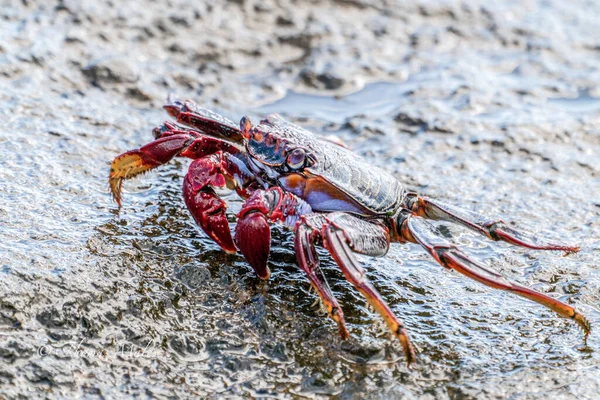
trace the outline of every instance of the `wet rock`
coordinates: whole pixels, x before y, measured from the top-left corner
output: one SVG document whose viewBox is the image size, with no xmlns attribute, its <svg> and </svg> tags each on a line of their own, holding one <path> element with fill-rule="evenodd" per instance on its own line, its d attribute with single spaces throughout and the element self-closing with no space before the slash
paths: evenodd
<svg viewBox="0 0 600 400">
<path fill-rule="evenodd" d="M 288 33 L 282 34 L 278 36 L 278 41 L 279 43 L 297 47 L 303 50 L 308 54 L 311 49 L 313 40 L 315 40 L 315 36 L 306 32 L 295 32 L 293 33 Z"/>
<path fill-rule="evenodd" d="M 13 326 L 20 325 L 20 323 L 16 317 L 17 309 L 12 305 L 4 302 L 0 302 L 0 326 L 6 326 L 10 327 Z"/>
<path fill-rule="evenodd" d="M 359 8 L 359 9 L 363 9 L 374 6 L 374 5 L 372 1 L 362 0 L 335 0 L 336 2 L 341 4 Z"/>
<path fill-rule="evenodd" d="M 503 138 L 497 138 L 490 141 L 491 146 L 500 148 L 505 147 L 505 142 Z"/>
<path fill-rule="evenodd" d="M 294 18 L 290 15 L 279 15 L 276 20 L 277 25 L 282 26 L 291 26 L 295 25 L 295 23 Z"/>
<path fill-rule="evenodd" d="M 43 310 L 37 314 L 36 319 L 43 325 L 49 328 L 73 328 L 77 326 L 81 317 L 81 310 L 77 302 L 72 302 L 70 303 L 65 303 L 61 310 L 60 310 L 53 306 Z"/>
<path fill-rule="evenodd" d="M 2 347 L 0 347 L 0 359 L 7 363 L 12 363 L 17 358 L 15 352 L 10 350 L 10 349 Z"/>
<path fill-rule="evenodd" d="M 3 359 L 4 362 L 12 363 L 19 358 L 29 358 L 32 354 L 32 350 L 23 343 L 16 341 L 12 340 L 7 343 L 0 346 L 0 359 Z"/>
<path fill-rule="evenodd" d="M 406 126 L 415 126 L 422 127 L 426 125 L 427 123 L 422 119 L 418 117 L 414 117 L 407 114 L 403 112 L 399 112 L 394 118 L 394 121 Z"/>
<path fill-rule="evenodd" d="M 130 87 L 126 89 L 126 95 L 130 98 L 135 100 L 144 102 L 152 99 L 152 97 L 148 94 L 143 91 L 138 87 L 134 87 Z"/>
<path fill-rule="evenodd" d="M 12 384 L 13 380 L 15 379 L 15 375 L 11 373 L 0 369 L 0 384 Z"/>
<path fill-rule="evenodd" d="M 188 17 L 184 15 L 173 15 L 169 17 L 169 19 L 173 25 L 177 25 L 181 26 L 185 28 L 189 28 L 191 25 L 191 23 Z"/>
<path fill-rule="evenodd" d="M 167 118 L 159 103 L 170 93 L 213 107 L 216 102 L 229 117 L 264 115 L 262 106 L 278 98 L 276 111 L 318 133 L 338 135 L 354 150 L 393 173 L 409 189 L 498 218 L 522 222 L 534 230 L 547 227 L 564 239 L 582 244 L 581 253 L 567 257 L 492 243 L 472 232 L 435 223 L 441 232 L 478 260 L 515 260 L 491 263 L 510 278 L 538 288 L 578 306 L 593 321 L 600 321 L 597 259 L 600 206 L 596 194 L 598 171 L 598 83 L 597 2 L 574 0 L 564 6 L 553 0 L 535 10 L 490 2 L 480 9 L 478 2 L 312 1 L 191 1 L 82 2 L 66 1 L 57 5 L 25 0 L 0 8 L 2 39 L 0 50 L 0 192 L 0 398 L 154 397 L 159 398 L 275 397 L 416 398 L 560 397 L 597 398 L 599 383 L 599 339 L 591 334 L 586 348 L 572 325 L 535 305 L 440 270 L 427 254 L 411 245 L 392 244 L 389 254 L 376 260 L 361 256 L 367 274 L 405 324 L 419 351 L 418 364 L 408 373 L 397 341 L 391 341 L 378 315 L 365 309 L 365 300 L 346 280 L 326 251 L 318 247 L 322 270 L 345 311 L 352 339 L 341 343 L 334 322 L 310 303 L 319 297 L 305 293 L 310 285 L 296 264 L 291 234 L 273 229 L 270 283 L 260 284 L 240 255 L 225 255 L 197 228 L 181 197 L 181 185 L 189 160 L 178 158 L 134 182 L 124 182 L 125 202 L 119 212 L 105 189 L 110 159 L 151 140 L 151 129 Z M 71 355 L 40 356 L 37 349 L 51 342 L 53 349 L 76 347 L 84 338 L 85 348 L 106 350 L 106 357 Z M 234 195 L 227 198 L 231 223 L 242 202 Z M 365 82 L 383 82 L 375 91 L 359 92 Z M 135 355 L 150 345 L 146 356 Z"/>
<path fill-rule="evenodd" d="M 427 122 L 426 130 L 431 131 L 429 132 L 444 133 L 449 134 L 454 133 L 454 129 L 452 127 L 452 122 L 448 121 L 434 120 L 428 123 Z"/>
<path fill-rule="evenodd" d="M 32 383 L 43 383 L 53 386 L 56 382 L 55 380 L 56 376 L 54 372 L 47 368 L 45 368 L 41 365 L 37 363 L 33 363 L 26 367 L 25 375 L 28 381 Z"/>
<path fill-rule="evenodd" d="M 65 321 L 59 313 L 59 312 L 55 307 L 48 309 L 44 310 L 38 314 L 36 318 L 41 324 L 50 328 L 57 328 L 65 326 Z"/>
<path fill-rule="evenodd" d="M 210 272 L 207 268 L 201 265 L 195 264 L 187 264 L 182 266 L 175 271 L 175 275 L 180 281 L 191 289 L 195 289 L 205 284 L 209 280 L 211 279 Z"/>
</svg>

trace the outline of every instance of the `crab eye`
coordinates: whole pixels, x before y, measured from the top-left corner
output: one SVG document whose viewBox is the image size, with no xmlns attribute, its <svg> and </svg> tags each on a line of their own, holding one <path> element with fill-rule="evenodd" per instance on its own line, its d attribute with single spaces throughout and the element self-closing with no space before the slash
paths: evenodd
<svg viewBox="0 0 600 400">
<path fill-rule="evenodd" d="M 304 150 L 300 148 L 295 148 L 287 157 L 287 164 L 290 168 L 294 169 L 298 169 L 304 166 L 306 155 Z"/>
</svg>

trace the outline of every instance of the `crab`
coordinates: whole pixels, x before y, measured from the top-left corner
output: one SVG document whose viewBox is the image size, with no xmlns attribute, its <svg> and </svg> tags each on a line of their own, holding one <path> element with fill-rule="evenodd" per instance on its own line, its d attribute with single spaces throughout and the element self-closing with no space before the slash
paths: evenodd
<svg viewBox="0 0 600 400">
<path fill-rule="evenodd" d="M 538 250 L 556 250 L 571 253 L 580 250 L 577 246 L 556 241 L 548 241 L 526 231 L 513 228 L 504 222 L 409 191 L 391 174 L 369 163 L 336 140 L 318 136 L 276 115 L 271 115 L 254 126 L 248 116 L 242 118 L 239 125 L 190 101 L 181 102 L 170 99 L 164 108 L 177 122 L 165 122 L 153 131 L 155 140 L 137 149 L 125 152 L 112 160 L 109 183 L 114 201 L 121 207 L 123 181 L 165 164 L 175 157 L 186 157 L 193 160 L 183 181 L 183 195 L 187 208 L 203 231 L 227 253 L 241 252 L 258 277 L 265 280 L 271 276 L 268 263 L 271 241 L 270 223 L 279 223 L 293 231 L 298 264 L 319 296 L 329 316 L 336 323 L 341 339 L 350 338 L 343 312 L 320 268 L 316 246 L 323 246 L 331 255 L 347 279 L 382 317 L 391 332 L 399 341 L 409 365 L 415 361 L 415 350 L 404 325 L 370 282 L 355 253 L 376 257 L 385 256 L 392 242 L 420 244 L 443 268 L 455 271 L 488 286 L 513 293 L 543 305 L 563 317 L 574 320 L 582 329 L 586 339 L 592 329 L 589 321 L 571 305 L 513 282 L 470 257 L 441 235 L 430 220 L 441 220 L 459 224 L 491 239 Z M 214 189 L 233 189 L 244 201 L 238 214 L 233 237 L 227 219 L 227 206 Z"/>
</svg>

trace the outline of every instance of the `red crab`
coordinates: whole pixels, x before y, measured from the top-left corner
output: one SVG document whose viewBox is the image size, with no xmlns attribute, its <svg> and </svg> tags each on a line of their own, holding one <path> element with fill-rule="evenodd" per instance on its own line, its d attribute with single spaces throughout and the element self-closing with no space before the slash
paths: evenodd
<svg viewBox="0 0 600 400">
<path fill-rule="evenodd" d="M 583 329 L 586 339 L 591 327 L 587 319 L 571 306 L 509 280 L 469 257 L 443 237 L 428 220 L 444 220 L 460 224 L 490 238 L 533 249 L 578 252 L 578 246 L 545 241 L 530 233 L 512 228 L 500 220 L 494 219 L 409 192 L 389 173 L 370 164 L 344 146 L 316 135 L 275 115 L 271 115 L 254 126 L 248 117 L 243 117 L 238 125 L 192 102 L 171 101 L 163 107 L 179 124 L 167 122 L 154 129 L 155 141 L 116 157 L 111 165 L 109 182 L 114 200 L 121 206 L 122 181 L 166 163 L 176 156 L 194 159 L 182 184 L 185 203 L 198 225 L 227 253 L 236 253 L 238 248 L 261 279 L 268 279 L 271 273 L 267 265 L 271 242 L 270 223 L 279 222 L 292 230 L 298 263 L 319 295 L 329 315 L 337 324 L 342 339 L 349 338 L 342 311 L 320 269 L 315 245 L 322 245 L 327 249 L 345 276 L 383 318 L 391 331 L 400 341 L 409 364 L 415 360 L 415 352 L 404 326 L 368 280 L 354 253 L 375 256 L 385 256 L 391 242 L 410 242 L 419 244 L 444 267 L 456 271 L 491 287 L 509 291 L 544 305 L 563 317 L 573 319 Z M 226 215 L 227 204 L 215 193 L 215 187 L 234 189 L 245 201 L 238 215 L 234 242 Z"/>
</svg>

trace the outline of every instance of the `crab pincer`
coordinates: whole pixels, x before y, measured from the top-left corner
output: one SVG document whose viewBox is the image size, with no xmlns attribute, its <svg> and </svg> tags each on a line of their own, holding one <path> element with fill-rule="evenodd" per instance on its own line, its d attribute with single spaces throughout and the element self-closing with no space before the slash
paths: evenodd
<svg viewBox="0 0 600 400">
<path fill-rule="evenodd" d="M 189 100 L 183 102 L 170 98 L 167 104 L 163 106 L 169 115 L 176 119 L 177 122 L 198 130 L 205 135 L 221 138 L 233 143 L 241 143 L 243 138 L 238 125 L 226 118 L 214 112 L 204 108 Z"/>
<path fill-rule="evenodd" d="M 160 138 L 138 149 L 134 150 L 128 151 L 118 156 L 112 161 L 109 176 L 109 185 L 114 199 L 117 203 L 121 208 L 121 198 L 122 184 L 123 180 L 132 178 L 166 163 L 181 152 L 187 145 L 190 141 L 190 136 L 185 134 L 173 134 L 173 135 Z"/>
<path fill-rule="evenodd" d="M 241 252 L 244 256 L 259 278 L 265 280 L 269 279 L 271 273 L 267 263 L 270 251 L 271 236 L 269 223 L 266 216 L 259 212 L 250 212 L 241 215 L 236 226 L 235 235 L 235 240 Z"/>
<path fill-rule="evenodd" d="M 264 280 L 269 279 L 271 273 L 267 263 L 270 251 L 271 237 L 270 225 L 268 220 L 272 217 L 277 218 L 272 212 L 273 195 L 272 191 L 267 191 L 257 190 L 246 200 L 237 216 L 238 220 L 235 230 L 235 240 L 240 251 L 254 270 L 258 277 Z"/>
<path fill-rule="evenodd" d="M 116 157 L 112 162 L 109 177 L 109 184 L 114 199 L 120 207 L 122 198 L 121 193 L 123 180 L 132 178 L 168 162 L 175 157 L 184 157 L 193 159 L 183 185 L 184 200 L 194 219 L 206 234 L 228 253 L 236 253 L 237 249 L 232 239 L 226 214 L 227 205 L 215 192 L 215 188 L 226 188 L 239 190 L 242 195 L 246 186 L 252 177 L 242 161 L 235 156 L 240 154 L 240 147 L 217 137 L 203 135 L 198 131 L 181 127 L 172 123 L 166 122 L 153 130 L 156 140 L 138 149 L 132 150 Z M 227 130 L 228 126 L 223 126 L 222 130 Z M 176 101 L 172 104 L 182 104 Z"/>
<path fill-rule="evenodd" d="M 281 222 L 289 228 L 293 228 L 300 217 L 312 211 L 308 204 L 291 193 L 285 192 L 280 187 L 273 187 L 266 190 L 257 190 L 246 200 L 237 216 L 238 220 L 235 231 L 235 238 L 238 248 L 261 279 L 269 279 L 270 271 L 267 265 L 271 242 L 270 223 Z"/>
<path fill-rule="evenodd" d="M 236 253 L 237 249 L 232 239 L 226 214 L 227 204 L 215 193 L 214 188 L 222 188 L 227 186 L 227 178 L 223 171 L 224 154 L 219 152 L 213 155 L 194 160 L 190 165 L 189 170 L 184 180 L 183 189 L 183 196 L 188 209 L 196 222 L 208 236 L 216 242 L 222 249 L 231 254 Z"/>
</svg>

